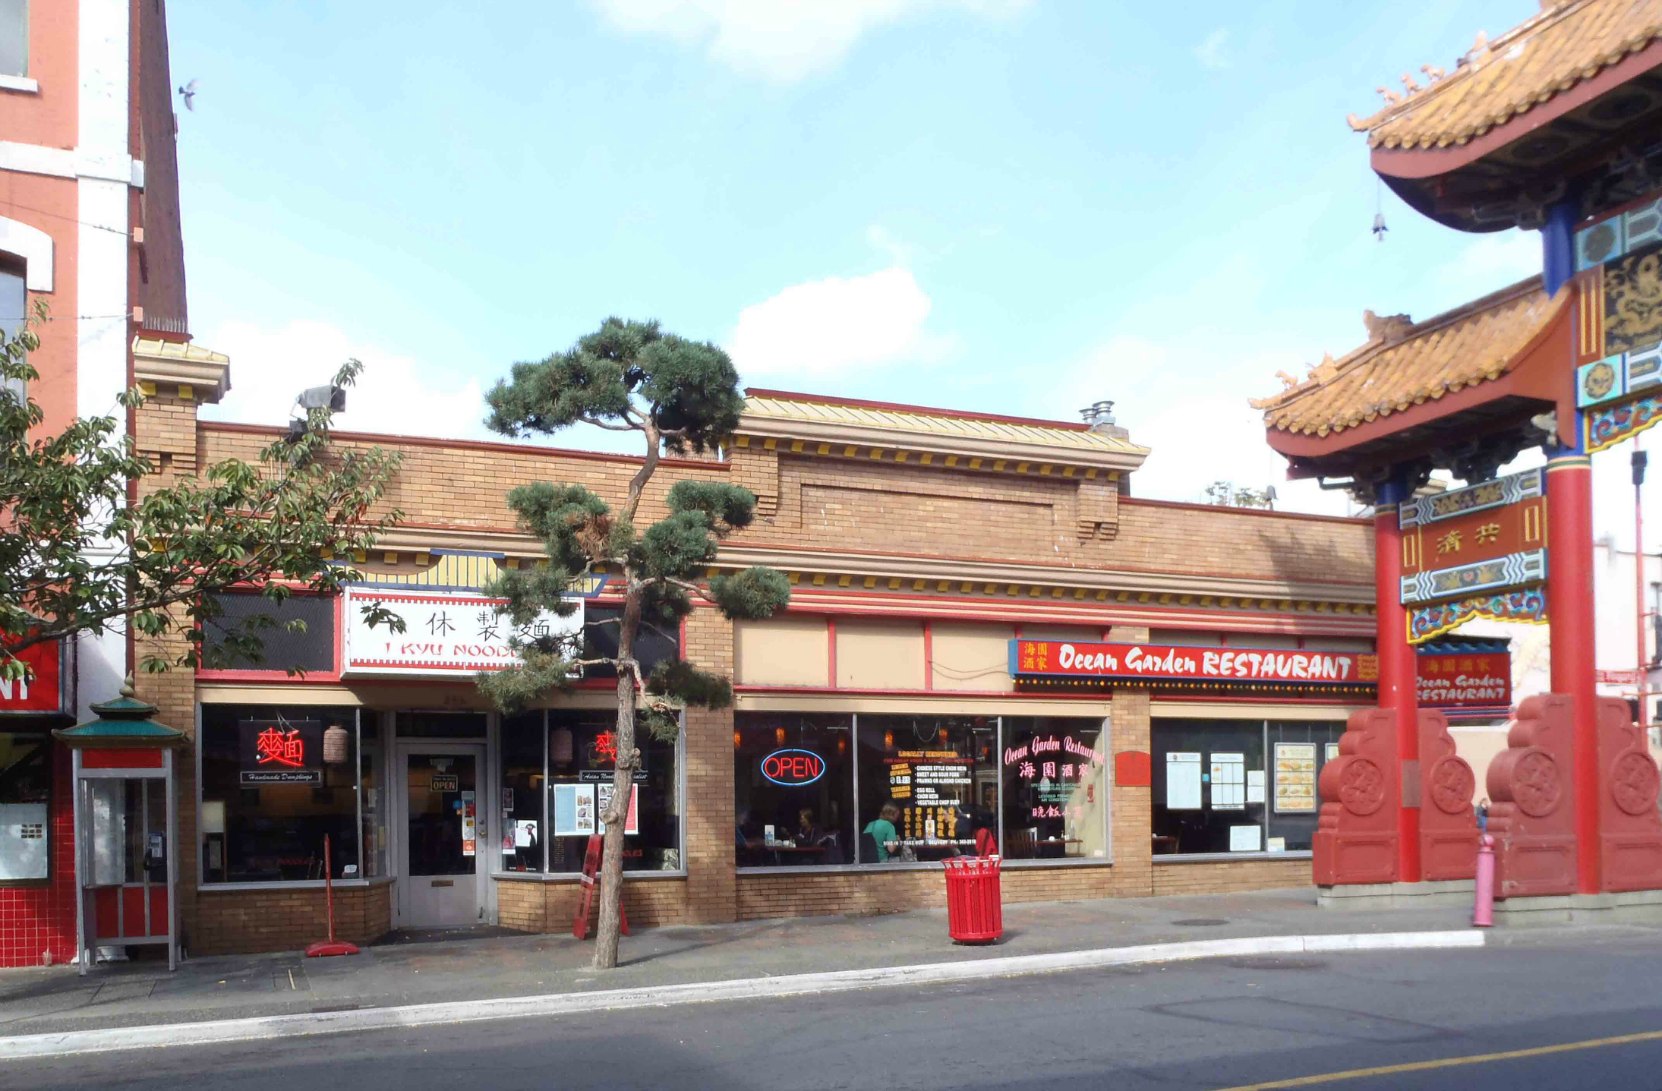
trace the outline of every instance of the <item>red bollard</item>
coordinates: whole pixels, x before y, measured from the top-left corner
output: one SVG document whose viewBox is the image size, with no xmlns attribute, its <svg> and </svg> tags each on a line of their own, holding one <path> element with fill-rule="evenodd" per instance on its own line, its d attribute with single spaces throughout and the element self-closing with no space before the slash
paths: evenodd
<svg viewBox="0 0 1662 1091">
<path fill-rule="evenodd" d="M 1495 877 L 1494 837 L 1486 834 L 1480 837 L 1475 876 L 1475 899 L 1472 924 L 1476 927 L 1491 927 L 1493 923 L 1493 909 Z"/>
</svg>

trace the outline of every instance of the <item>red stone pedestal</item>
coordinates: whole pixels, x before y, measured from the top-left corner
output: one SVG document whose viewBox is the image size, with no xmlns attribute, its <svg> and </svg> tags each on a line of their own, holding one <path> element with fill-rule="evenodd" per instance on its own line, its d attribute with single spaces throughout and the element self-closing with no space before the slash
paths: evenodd
<svg viewBox="0 0 1662 1091">
<path fill-rule="evenodd" d="M 1319 782 L 1321 805 L 1318 827 L 1313 840 L 1313 877 L 1317 886 L 1388 883 L 1400 880 L 1399 825 L 1401 805 L 1395 712 L 1384 708 L 1352 713 L 1340 741 L 1340 755 L 1324 765 Z"/>
<path fill-rule="evenodd" d="M 1626 703 L 1616 699 L 1605 698 L 1597 701 L 1598 769 L 1600 778 L 1599 831 L 1600 874 L 1606 892 L 1662 889 L 1662 817 L 1658 811 L 1658 796 L 1662 789 L 1662 778 L 1649 752 L 1644 729 L 1632 723 Z"/>
<path fill-rule="evenodd" d="M 1509 748 L 1494 758 L 1487 773 L 1487 789 L 1491 803 L 1487 830 L 1496 840 L 1496 898 L 1573 894 L 1577 888 L 1577 843 L 1573 796 L 1573 706 L 1570 696 L 1544 693 L 1524 700 L 1508 736 Z"/>
<path fill-rule="evenodd" d="M 1446 718 L 1441 712 L 1426 710 L 1418 713 L 1418 744 L 1420 777 L 1420 836 L 1422 879 L 1429 881 L 1474 879 L 1479 836 L 1472 802 L 1476 779 L 1469 764 L 1457 755 L 1455 745 L 1448 731 Z"/>
</svg>

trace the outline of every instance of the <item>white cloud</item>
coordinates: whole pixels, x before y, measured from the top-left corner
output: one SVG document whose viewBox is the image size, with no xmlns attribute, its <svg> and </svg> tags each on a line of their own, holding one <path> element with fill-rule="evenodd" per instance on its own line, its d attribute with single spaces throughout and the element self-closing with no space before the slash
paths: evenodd
<svg viewBox="0 0 1662 1091">
<path fill-rule="evenodd" d="M 853 277 L 832 277 L 790 286 L 768 299 L 742 309 L 727 347 L 741 373 L 748 378 L 765 374 L 824 375 L 898 362 L 925 362 L 939 359 L 951 348 L 951 339 L 928 332 L 924 327 L 933 303 L 909 270 L 897 265 L 868 275 Z"/>
<path fill-rule="evenodd" d="M 1230 32 L 1225 28 L 1217 28 L 1193 49 L 1193 54 L 1200 65 L 1204 68 L 1216 70 L 1227 68 L 1230 64 L 1226 51 Z"/>
<path fill-rule="evenodd" d="M 230 355 L 232 389 L 218 406 L 204 407 L 203 418 L 277 425 L 285 423 L 302 388 L 327 384 L 341 363 L 357 357 L 366 365 L 357 385 L 348 392 L 346 411 L 338 416 L 336 425 L 344 430 L 464 439 L 500 439 L 482 425 L 486 410 L 484 392 L 478 380 L 428 367 L 411 358 L 387 352 L 327 323 L 298 320 L 274 329 L 240 321 L 228 321 L 199 341 L 201 345 Z"/>
<path fill-rule="evenodd" d="M 990 17 L 1009 15 L 1027 7 L 1031 0 L 590 0 L 610 25 L 624 32 L 663 35 L 686 45 L 705 45 L 711 58 L 737 71 L 782 83 L 792 82 L 835 67 L 863 35 L 915 15 L 935 10 L 959 10 Z"/>
</svg>

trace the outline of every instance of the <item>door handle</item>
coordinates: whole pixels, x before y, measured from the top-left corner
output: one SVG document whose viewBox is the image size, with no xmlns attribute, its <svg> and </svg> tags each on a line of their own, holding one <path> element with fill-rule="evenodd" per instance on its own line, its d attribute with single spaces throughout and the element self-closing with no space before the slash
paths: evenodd
<svg viewBox="0 0 1662 1091">
<path fill-rule="evenodd" d="M 454 887 L 454 879 L 435 879 L 430 882 L 431 887 Z"/>
</svg>

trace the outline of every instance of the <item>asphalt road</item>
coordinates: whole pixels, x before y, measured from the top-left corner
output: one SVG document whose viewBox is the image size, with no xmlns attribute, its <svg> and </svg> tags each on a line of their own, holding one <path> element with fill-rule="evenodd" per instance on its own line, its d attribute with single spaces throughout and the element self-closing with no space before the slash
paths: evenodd
<svg viewBox="0 0 1662 1091">
<path fill-rule="evenodd" d="M 1404 1088 L 1662 1091 L 1662 937 L 1636 932 L 1477 950 L 1225 960 L 1011 979 L 924 990 L 897 988 L 759 1002 L 700 1004 L 557 1019 L 527 1019 L 245 1044 L 101 1054 L 44 1062 L 7 1062 L 0 1070 L 2 1088 L 101 1088 L 361 1091 L 676 1088 L 766 1089 L 1087 1088 L 1125 1091 L 1274 1086 L 1336 1087 L 1364 1091 Z M 1276 1081 L 1384 1067 L 1373 1074 L 1291 1084 Z"/>
</svg>

